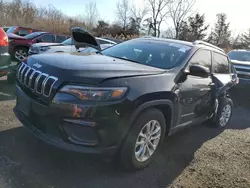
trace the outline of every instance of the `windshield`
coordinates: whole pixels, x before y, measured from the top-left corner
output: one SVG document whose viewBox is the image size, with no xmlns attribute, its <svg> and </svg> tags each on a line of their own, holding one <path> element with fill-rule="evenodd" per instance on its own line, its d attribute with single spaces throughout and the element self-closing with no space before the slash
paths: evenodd
<svg viewBox="0 0 250 188">
<path fill-rule="evenodd" d="M 36 32 L 29 34 L 23 37 L 26 39 L 32 39 L 42 34 L 42 32 Z"/>
<path fill-rule="evenodd" d="M 250 62 L 250 51 L 233 51 L 228 54 L 228 55 L 231 60 L 245 61 Z"/>
<path fill-rule="evenodd" d="M 60 44 L 67 45 L 73 45 L 72 39 L 70 38 L 65 40 Z"/>
<path fill-rule="evenodd" d="M 124 42 L 116 45 L 112 47 L 106 49 L 102 51 L 102 54 L 113 57 L 122 59 L 126 59 L 132 61 L 142 64 L 160 68 L 165 69 L 169 69 L 175 67 L 186 55 L 191 48 L 191 47 L 186 45 L 170 42 L 165 41 L 161 42 L 157 41 L 141 40 L 129 40 L 131 41 Z"/>
<path fill-rule="evenodd" d="M 5 32 L 10 33 L 14 33 L 14 31 L 15 31 L 17 27 L 11 27 Z"/>
</svg>

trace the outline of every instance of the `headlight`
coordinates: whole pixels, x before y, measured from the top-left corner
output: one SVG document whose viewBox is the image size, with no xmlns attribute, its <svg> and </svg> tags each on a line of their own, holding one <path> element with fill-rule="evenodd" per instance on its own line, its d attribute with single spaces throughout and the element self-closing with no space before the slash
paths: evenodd
<svg viewBox="0 0 250 188">
<path fill-rule="evenodd" d="M 31 46 L 29 51 L 31 52 L 38 53 L 38 48 L 36 47 Z"/>
<path fill-rule="evenodd" d="M 67 93 L 73 95 L 78 98 L 85 101 L 108 101 L 117 100 L 121 99 L 124 95 L 126 93 L 127 89 L 126 87 L 112 87 L 108 88 L 104 87 L 97 88 L 99 87 L 86 87 L 71 85 L 67 85 L 60 90 L 60 92 Z"/>
<path fill-rule="evenodd" d="M 41 53 L 45 52 L 51 48 L 49 47 L 40 47 L 39 50 Z"/>
</svg>

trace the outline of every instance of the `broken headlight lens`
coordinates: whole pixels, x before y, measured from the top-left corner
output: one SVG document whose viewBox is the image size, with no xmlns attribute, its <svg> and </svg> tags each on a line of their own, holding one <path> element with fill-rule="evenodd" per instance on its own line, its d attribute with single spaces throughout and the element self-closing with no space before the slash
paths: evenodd
<svg viewBox="0 0 250 188">
<path fill-rule="evenodd" d="M 87 87 L 72 85 L 66 85 L 68 86 L 64 86 L 59 92 L 71 94 L 79 99 L 86 101 L 109 101 L 118 100 L 122 98 L 125 94 L 128 88 L 124 87 Z"/>
</svg>

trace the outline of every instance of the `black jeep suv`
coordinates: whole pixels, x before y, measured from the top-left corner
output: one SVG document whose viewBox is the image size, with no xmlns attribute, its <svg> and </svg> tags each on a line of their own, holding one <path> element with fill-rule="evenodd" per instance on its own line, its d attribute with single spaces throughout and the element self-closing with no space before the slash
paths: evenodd
<svg viewBox="0 0 250 188">
<path fill-rule="evenodd" d="M 131 40 L 118 44 L 107 49 L 90 54 L 76 52 L 72 53 L 62 53 L 35 55 L 31 56 L 18 67 L 16 87 L 17 104 L 13 111 L 22 124 L 30 129 L 37 137 L 50 144 L 66 149 L 85 153 L 119 157 L 122 165 L 127 168 L 134 169 L 143 168 L 149 164 L 163 140 L 165 136 L 169 135 L 179 128 L 193 124 L 198 124 L 211 119 L 215 111 L 212 90 L 214 84 L 211 77 L 211 72 L 224 84 L 232 80 L 231 68 L 226 54 L 220 49 L 207 43 L 200 41 L 193 43 L 181 41 L 146 37 Z M 90 46 L 100 50 L 99 43 L 86 31 L 79 28 L 72 28 L 72 37 L 77 48 L 84 46 Z M 214 124 L 224 127 L 231 117 L 232 103 L 228 98 L 219 117 L 214 119 Z"/>
</svg>

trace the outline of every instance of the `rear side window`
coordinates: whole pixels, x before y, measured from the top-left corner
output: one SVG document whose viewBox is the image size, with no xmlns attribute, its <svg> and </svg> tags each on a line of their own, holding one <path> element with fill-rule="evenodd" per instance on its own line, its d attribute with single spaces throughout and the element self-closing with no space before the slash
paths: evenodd
<svg viewBox="0 0 250 188">
<path fill-rule="evenodd" d="M 56 39 L 56 43 L 61 43 L 67 39 L 65 36 L 58 36 L 57 34 Z"/>
<path fill-rule="evenodd" d="M 211 52 L 208 50 L 200 50 L 198 51 L 197 51 L 191 59 L 189 63 L 189 67 L 191 65 L 199 65 L 209 68 L 211 71 L 211 67 L 212 59 Z"/>
<path fill-rule="evenodd" d="M 21 36 L 25 36 L 29 34 L 29 31 L 26 29 L 19 29 L 17 33 L 17 34 Z"/>
<path fill-rule="evenodd" d="M 41 36 L 42 42 L 54 42 L 54 35 L 48 34 L 44 34 L 46 35 Z"/>
<path fill-rule="evenodd" d="M 212 69 L 213 73 L 224 74 L 228 74 L 230 70 L 229 69 L 229 62 L 227 56 L 214 52 L 213 58 L 213 62 Z"/>
</svg>

